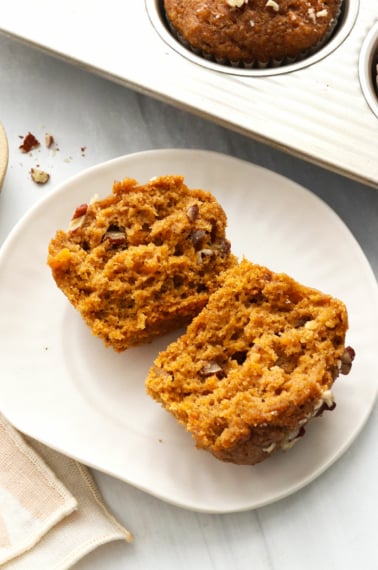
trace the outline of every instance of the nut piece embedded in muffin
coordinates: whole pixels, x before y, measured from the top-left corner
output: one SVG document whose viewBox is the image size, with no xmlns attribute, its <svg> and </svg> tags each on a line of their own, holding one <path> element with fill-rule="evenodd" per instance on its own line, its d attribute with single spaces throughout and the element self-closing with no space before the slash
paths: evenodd
<svg viewBox="0 0 378 570">
<path fill-rule="evenodd" d="M 80 205 L 75 209 L 68 231 L 59 230 L 49 244 L 48 262 L 57 285 L 80 313 L 95 335 L 118 351 L 150 341 L 155 337 L 185 325 L 201 310 L 216 287 L 219 275 L 237 261 L 230 251 L 230 244 L 226 237 L 226 214 L 212 194 L 200 189 L 188 189 L 182 176 L 161 176 L 153 179 L 143 186 L 131 178 L 114 183 L 112 194 L 103 199 Z"/>
<path fill-rule="evenodd" d="M 304 434 L 308 421 L 335 407 L 332 389 L 333 383 L 339 374 L 346 374 L 350 371 L 354 357 L 354 350 L 344 344 L 348 324 L 347 309 L 341 301 L 312 288 L 300 284 L 285 274 L 277 274 L 264 267 L 243 260 L 222 275 L 220 287 L 212 294 L 207 305 L 188 327 L 186 333 L 160 353 L 150 370 L 146 382 L 147 393 L 173 415 L 192 435 L 197 447 L 208 451 L 221 460 L 238 464 L 255 464 L 264 460 L 277 451 L 289 449 Z"/>
<path fill-rule="evenodd" d="M 165 15 L 173 33 L 181 43 L 196 53 L 220 63 L 254 67 L 273 65 L 299 60 L 319 49 L 330 36 L 337 24 L 343 0 L 208 0 L 199 2 L 195 0 L 164 0 Z"/>
</svg>

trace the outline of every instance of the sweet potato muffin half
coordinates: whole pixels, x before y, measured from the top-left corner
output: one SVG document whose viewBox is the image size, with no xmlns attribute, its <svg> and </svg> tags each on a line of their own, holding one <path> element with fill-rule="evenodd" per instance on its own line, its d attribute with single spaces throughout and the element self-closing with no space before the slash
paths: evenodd
<svg viewBox="0 0 378 570">
<path fill-rule="evenodd" d="M 347 309 L 341 301 L 319 291 L 300 284 L 285 274 L 277 274 L 264 267 L 243 260 L 223 274 L 220 287 L 210 296 L 209 302 L 187 328 L 187 332 L 158 356 L 146 379 L 146 391 L 179 421 L 192 435 L 197 447 L 208 451 L 221 460 L 238 464 L 253 464 L 263 461 L 277 451 L 289 449 L 304 434 L 307 423 L 326 410 L 332 410 L 335 406 L 332 390 L 333 383 L 340 373 L 347 374 L 352 366 L 355 351 L 344 344 L 348 324 Z"/>
<path fill-rule="evenodd" d="M 68 231 L 58 230 L 49 245 L 48 262 L 57 285 L 80 313 L 94 334 L 118 351 L 147 342 L 158 336 L 188 323 L 206 304 L 210 295 L 216 288 L 219 275 L 237 261 L 230 251 L 230 244 L 226 237 L 226 215 L 213 195 L 201 189 L 189 189 L 181 176 L 161 176 L 142 184 L 131 178 L 115 183 L 111 194 L 103 199 L 80 205 L 75 210 Z"/>
</svg>

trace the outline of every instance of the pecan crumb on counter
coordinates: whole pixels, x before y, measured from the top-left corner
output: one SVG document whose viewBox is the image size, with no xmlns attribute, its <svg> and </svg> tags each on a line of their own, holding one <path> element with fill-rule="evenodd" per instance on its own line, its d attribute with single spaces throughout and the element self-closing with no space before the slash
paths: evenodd
<svg viewBox="0 0 378 570">
<path fill-rule="evenodd" d="M 46 172 L 38 168 L 31 168 L 30 172 L 32 180 L 36 183 L 39 184 L 45 184 L 49 181 L 50 177 L 49 173 Z"/>
<path fill-rule="evenodd" d="M 18 138 L 22 141 L 18 148 L 23 154 L 28 154 L 34 164 L 28 168 L 27 172 L 33 182 L 39 185 L 43 185 L 50 181 L 51 173 L 43 169 L 40 164 L 35 161 L 36 154 L 31 151 L 37 149 L 42 161 L 42 156 L 55 157 L 57 152 L 61 150 L 60 149 L 55 136 L 43 126 L 44 130 L 39 139 L 38 137 L 29 130 L 26 135 L 18 135 Z M 80 154 L 82 158 L 86 156 L 87 146 L 80 146 Z M 64 159 L 64 163 L 69 163 L 74 159 L 71 155 Z M 24 166 L 21 162 L 19 166 Z"/>
<path fill-rule="evenodd" d="M 22 152 L 27 153 L 31 151 L 32 149 L 40 147 L 40 143 L 36 137 L 30 132 L 28 132 L 23 139 L 23 141 L 19 148 Z"/>
<path fill-rule="evenodd" d="M 47 148 L 51 148 L 55 141 L 53 135 L 52 135 L 49 133 L 45 133 L 45 145 Z"/>
</svg>

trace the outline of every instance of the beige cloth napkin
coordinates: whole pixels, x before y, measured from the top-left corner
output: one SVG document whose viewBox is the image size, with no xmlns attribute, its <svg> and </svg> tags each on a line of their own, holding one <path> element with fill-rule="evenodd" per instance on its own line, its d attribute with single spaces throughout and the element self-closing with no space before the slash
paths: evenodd
<svg viewBox="0 0 378 570">
<path fill-rule="evenodd" d="M 83 465 L 48 448 L 40 443 L 21 436 L 0 413 L 0 567 L 5 570 L 30 570 L 35 569 L 64 570 L 69 568 L 86 554 L 103 544 L 116 540 L 132 541 L 132 536 L 108 511 L 88 470 Z"/>
</svg>

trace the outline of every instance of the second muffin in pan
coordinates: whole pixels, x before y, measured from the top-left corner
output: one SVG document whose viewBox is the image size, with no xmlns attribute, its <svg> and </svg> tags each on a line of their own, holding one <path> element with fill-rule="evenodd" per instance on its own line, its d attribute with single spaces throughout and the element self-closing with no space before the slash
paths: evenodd
<svg viewBox="0 0 378 570">
<path fill-rule="evenodd" d="M 323 46 L 334 30 L 338 20 L 343 0 L 208 0 L 204 1 L 192 0 L 164 0 L 164 8 L 166 17 L 173 33 L 182 44 L 206 58 L 210 58 L 220 63 L 250 67 L 276 66 L 301 59 L 313 53 Z"/>
</svg>

